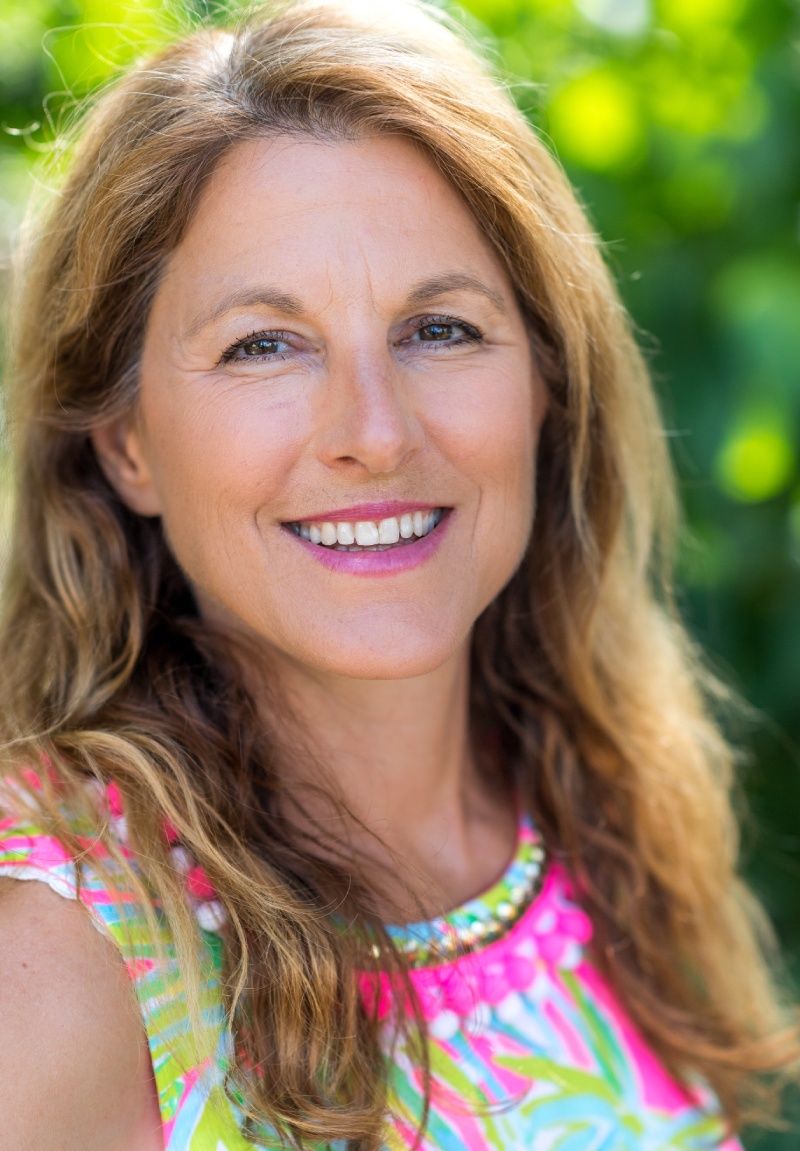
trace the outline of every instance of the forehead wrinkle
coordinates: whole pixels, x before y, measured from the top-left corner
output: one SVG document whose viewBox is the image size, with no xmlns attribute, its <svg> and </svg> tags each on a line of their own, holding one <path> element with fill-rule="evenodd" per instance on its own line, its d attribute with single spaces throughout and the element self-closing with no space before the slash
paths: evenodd
<svg viewBox="0 0 800 1151">
<path fill-rule="evenodd" d="M 291 317 L 305 316 L 309 309 L 302 299 L 276 285 L 256 284 L 237 288 L 223 296 L 210 309 L 195 315 L 186 328 L 185 337 L 190 339 L 207 325 L 214 322 L 231 310 L 256 306 L 265 306 Z M 508 309 L 502 295 L 473 273 L 459 269 L 454 269 L 432 274 L 414 283 L 407 292 L 404 303 L 408 306 L 424 305 L 439 296 L 458 291 L 475 292 L 487 298 L 501 314 L 507 315 Z M 360 263 L 368 297 L 374 304 L 378 304 L 373 279 L 370 257 L 370 242 L 368 237 L 359 236 L 355 243 L 342 237 L 340 241 L 341 254 L 337 261 L 340 272 L 356 262 Z M 342 301 L 341 293 L 336 291 L 328 257 L 318 268 L 319 278 L 326 280 L 327 300 L 317 305 L 322 312 L 328 311 L 337 300 Z M 356 276 L 346 276 L 350 289 L 348 306 L 357 305 L 359 293 L 355 286 Z"/>
<path fill-rule="evenodd" d="M 366 297 L 376 308 L 379 302 L 373 280 L 370 259 L 370 250 L 372 246 L 374 256 L 374 244 L 368 235 L 359 234 L 355 240 L 346 245 L 347 251 L 342 254 L 342 267 L 347 256 L 352 260 L 351 267 L 358 262 L 364 279 L 358 279 L 359 286 L 364 286 L 366 290 Z M 352 283 L 356 283 L 356 276 L 352 273 Z M 356 292 L 354 303 L 358 303 L 358 292 Z"/>
</svg>

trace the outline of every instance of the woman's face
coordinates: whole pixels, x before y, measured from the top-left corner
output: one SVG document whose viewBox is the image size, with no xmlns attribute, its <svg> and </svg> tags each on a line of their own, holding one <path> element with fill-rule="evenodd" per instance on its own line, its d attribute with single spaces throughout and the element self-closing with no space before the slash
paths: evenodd
<svg viewBox="0 0 800 1151">
<path fill-rule="evenodd" d="M 193 587 L 202 613 L 259 636 L 273 656 L 318 672 L 375 679 L 423 675 L 462 650 L 477 617 L 509 580 L 522 558 L 532 526 L 536 445 L 546 405 L 545 389 L 532 358 L 529 337 L 506 273 L 467 207 L 420 149 L 402 138 L 386 136 L 355 142 L 322 142 L 304 138 L 255 139 L 235 146 L 216 170 L 157 290 L 144 338 L 138 408 L 132 419 L 96 431 L 94 440 L 105 468 L 126 503 L 141 514 L 161 516 L 170 547 Z M 427 536 L 424 512 L 447 509 Z M 365 550 L 346 551 L 349 523 Z M 310 541 L 290 526 L 302 524 Z"/>
</svg>

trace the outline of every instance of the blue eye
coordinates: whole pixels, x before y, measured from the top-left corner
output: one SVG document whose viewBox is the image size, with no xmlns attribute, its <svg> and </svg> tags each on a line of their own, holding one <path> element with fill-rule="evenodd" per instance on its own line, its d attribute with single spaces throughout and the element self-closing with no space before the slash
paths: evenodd
<svg viewBox="0 0 800 1151">
<path fill-rule="evenodd" d="M 273 332 L 256 332 L 249 335 L 244 339 L 235 343 L 224 352 L 221 358 L 221 363 L 239 362 L 251 360 L 283 359 L 287 353 L 279 350 L 281 345 L 285 346 L 287 342 L 283 333 Z"/>
<path fill-rule="evenodd" d="M 419 338 L 411 341 L 415 344 L 428 344 L 448 347 L 481 342 L 483 337 L 480 331 L 473 326 L 453 317 L 441 316 L 437 317 L 424 317 L 414 321 L 414 335 Z"/>
<path fill-rule="evenodd" d="M 451 333 L 454 325 L 450 324 L 428 324 L 417 330 L 422 342 L 437 342 L 451 338 Z"/>
</svg>

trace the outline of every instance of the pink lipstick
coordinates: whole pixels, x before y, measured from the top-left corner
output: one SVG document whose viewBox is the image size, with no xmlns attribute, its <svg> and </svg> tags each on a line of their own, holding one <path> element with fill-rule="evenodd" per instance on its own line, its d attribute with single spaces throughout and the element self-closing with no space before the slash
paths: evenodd
<svg viewBox="0 0 800 1151">
<path fill-rule="evenodd" d="M 444 508 L 439 522 L 426 535 L 403 540 L 382 550 L 365 549 L 358 551 L 338 550 L 334 547 L 314 543 L 297 534 L 288 524 L 283 525 L 285 531 L 313 558 L 330 570 L 361 576 L 379 577 L 395 575 L 412 569 L 424 563 L 436 553 L 449 527 L 452 508 Z M 411 511 L 434 510 L 435 505 L 406 504 L 373 504 L 347 510 L 347 515 L 341 512 L 326 515 L 329 520 L 337 516 L 339 520 L 351 519 L 385 518 Z M 366 508 L 380 508 L 379 512 L 364 513 Z M 313 522 L 317 517 L 309 517 L 300 522 Z M 402 511 L 393 510 L 400 507 Z M 321 521 L 327 517 L 319 517 Z"/>
</svg>

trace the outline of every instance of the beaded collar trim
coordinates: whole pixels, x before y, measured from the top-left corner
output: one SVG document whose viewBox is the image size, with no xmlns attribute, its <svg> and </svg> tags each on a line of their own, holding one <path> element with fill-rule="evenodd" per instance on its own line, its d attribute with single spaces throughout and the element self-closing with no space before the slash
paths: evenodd
<svg viewBox="0 0 800 1151">
<path fill-rule="evenodd" d="M 387 932 L 410 966 L 417 968 L 432 967 L 472 953 L 504 936 L 522 916 L 536 898 L 544 882 L 546 857 L 543 842 L 529 815 L 523 813 L 520 818 L 517 845 L 514 856 L 499 880 L 484 892 L 442 916 L 406 925 L 387 925 Z M 196 864 L 180 842 L 174 829 L 166 823 L 165 830 L 173 865 L 184 877 L 185 889 L 199 925 L 204 931 L 216 934 L 225 926 L 227 916 L 205 871 Z M 106 787 L 106 804 L 118 837 L 123 843 L 127 843 L 127 830 L 120 791 L 114 782 Z"/>
<path fill-rule="evenodd" d="M 473 952 L 505 935 L 523 915 L 540 891 L 545 876 L 545 856 L 544 845 L 529 816 L 524 813 L 520 819 L 517 846 L 514 857 L 499 880 L 487 890 L 443 916 L 402 926 L 387 925 L 388 933 L 411 967 L 428 967 L 444 963 Z"/>
</svg>

